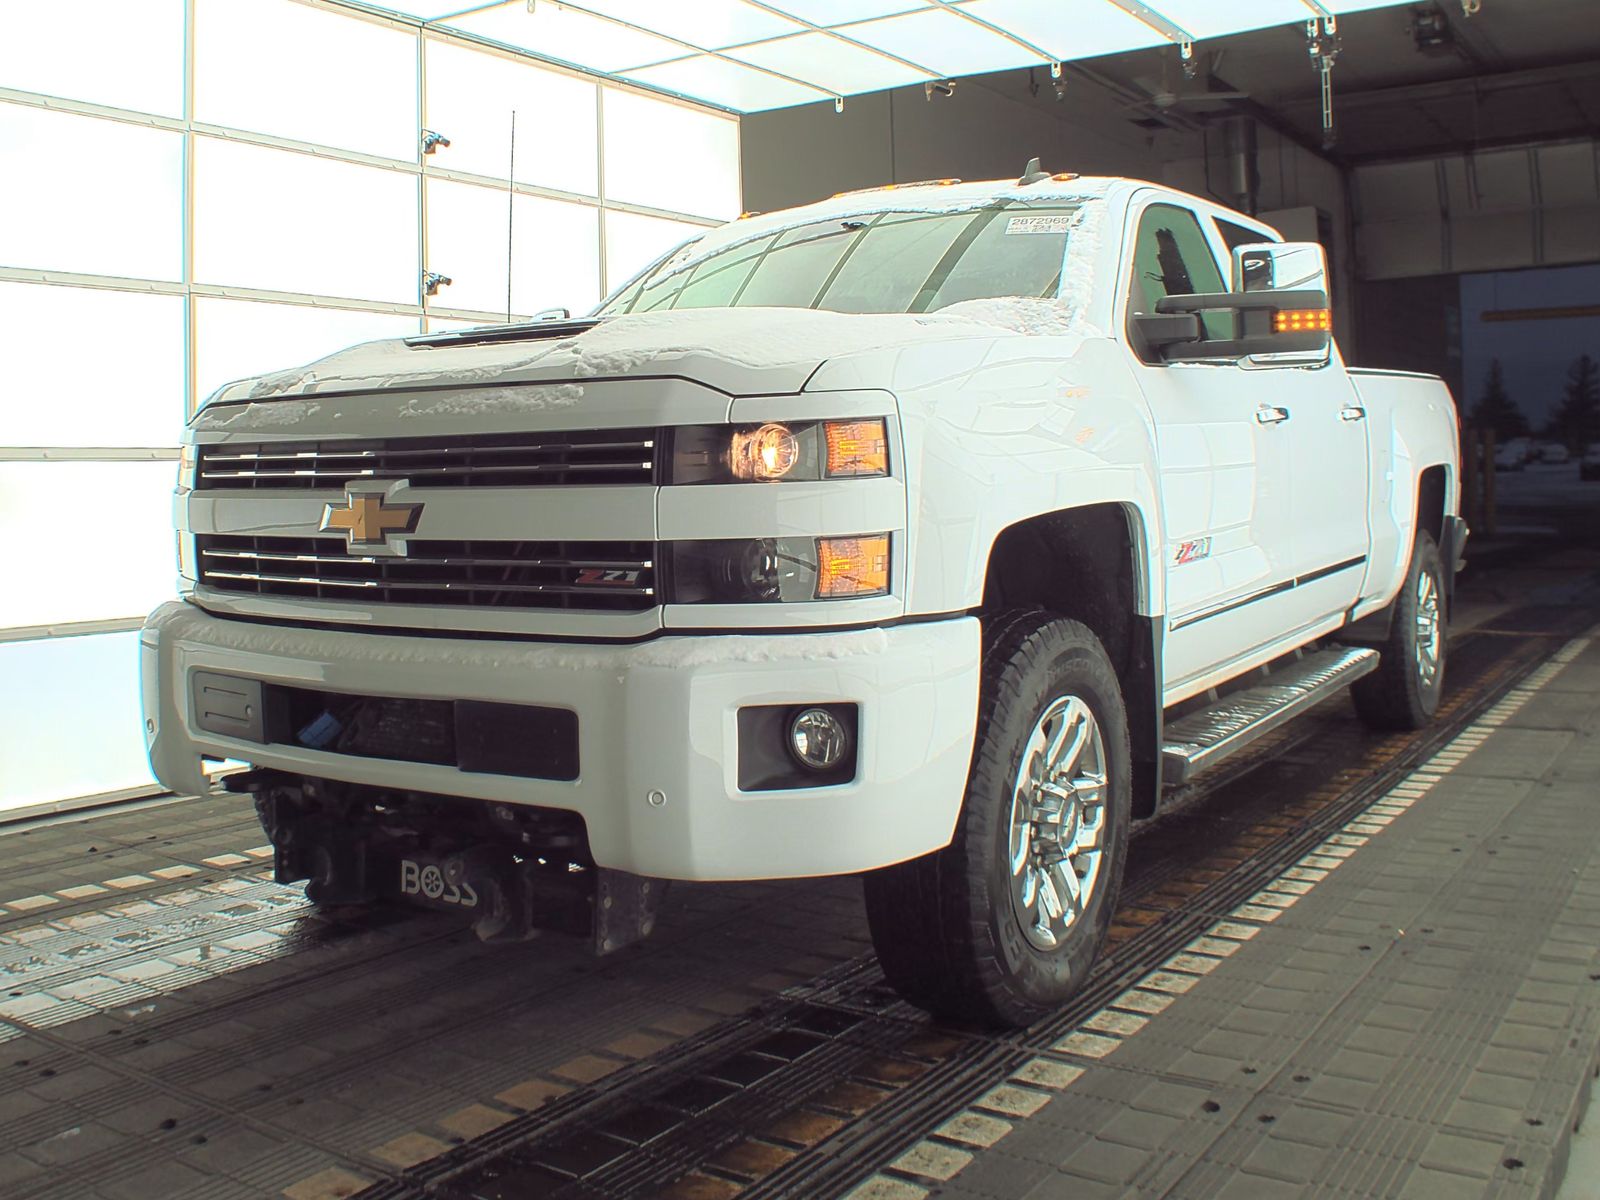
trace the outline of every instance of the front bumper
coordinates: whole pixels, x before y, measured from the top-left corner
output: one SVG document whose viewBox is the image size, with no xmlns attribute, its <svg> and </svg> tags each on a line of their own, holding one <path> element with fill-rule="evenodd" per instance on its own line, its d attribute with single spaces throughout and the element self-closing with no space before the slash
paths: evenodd
<svg viewBox="0 0 1600 1200">
<path fill-rule="evenodd" d="M 965 618 L 843 633 L 664 637 L 634 645 L 586 645 L 477 640 L 294 628 L 219 617 L 176 601 L 154 611 L 140 635 L 146 739 L 156 777 L 175 792 L 206 791 L 201 755 L 241 760 L 305 776 L 572 811 L 583 816 L 596 865 L 655 877 L 697 880 L 779 878 L 846 873 L 883 866 L 947 845 L 965 788 L 976 716 L 980 645 L 978 620 Z M 189 678 L 197 669 L 341 693 L 545 705 L 573 709 L 578 713 L 581 777 L 569 782 L 474 773 L 447 766 L 359 757 L 293 746 L 236 740 L 197 728 Z M 743 793 L 737 786 L 737 712 L 743 706 L 851 702 L 860 705 L 859 763 L 855 781 L 831 787 Z"/>
</svg>

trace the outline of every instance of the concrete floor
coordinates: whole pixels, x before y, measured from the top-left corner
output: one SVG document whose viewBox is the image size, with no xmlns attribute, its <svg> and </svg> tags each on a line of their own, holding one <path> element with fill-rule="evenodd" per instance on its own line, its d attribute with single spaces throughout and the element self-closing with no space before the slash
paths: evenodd
<svg viewBox="0 0 1600 1200">
<path fill-rule="evenodd" d="M 1443 729 L 1435 743 L 1364 732 L 1341 697 L 1267 739 L 1259 755 L 1138 835 L 1110 949 L 1082 999 L 1033 1029 L 1005 1036 L 935 1026 L 884 992 L 866 938 L 854 879 L 678 890 L 650 943 L 604 961 L 557 937 L 514 947 L 477 945 L 447 918 L 401 910 L 349 916 L 313 912 L 299 890 L 265 880 L 260 832 L 242 798 L 215 796 L 0 833 L 0 1194 L 11 1200 L 333 1200 L 340 1197 L 855 1197 L 878 1200 L 1047 1197 L 1546 1196 L 1556 1185 L 1582 1082 L 1600 1042 L 1599 956 L 1600 824 L 1587 818 L 1600 791 L 1600 642 L 1572 639 L 1600 615 L 1599 556 L 1570 549 L 1552 559 L 1483 577 L 1464 593 Z M 1565 1187 L 1594 1178 L 1588 1135 L 1574 1144 Z"/>
</svg>

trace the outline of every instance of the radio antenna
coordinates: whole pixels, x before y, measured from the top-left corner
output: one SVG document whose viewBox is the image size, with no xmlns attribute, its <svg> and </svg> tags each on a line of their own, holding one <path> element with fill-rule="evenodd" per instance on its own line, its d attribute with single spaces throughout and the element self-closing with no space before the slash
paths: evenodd
<svg viewBox="0 0 1600 1200">
<path fill-rule="evenodd" d="M 513 237 L 514 209 L 515 134 L 516 113 L 513 108 L 511 112 L 508 176 L 507 262 L 507 303 L 506 322 L 510 325 L 512 318 Z"/>
</svg>

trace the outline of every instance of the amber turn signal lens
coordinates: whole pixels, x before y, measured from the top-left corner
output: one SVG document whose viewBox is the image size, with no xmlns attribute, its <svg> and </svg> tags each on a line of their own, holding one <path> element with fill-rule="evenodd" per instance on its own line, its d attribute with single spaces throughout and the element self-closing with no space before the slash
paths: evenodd
<svg viewBox="0 0 1600 1200">
<path fill-rule="evenodd" d="M 827 478 L 884 475 L 888 474 L 886 427 L 882 419 L 855 421 L 832 421 L 825 424 Z"/>
<path fill-rule="evenodd" d="M 786 426 L 770 422 L 751 432 L 734 432 L 730 449 L 730 467 L 733 475 L 740 480 L 773 481 L 782 478 L 793 469 L 799 457 L 799 443 L 793 432 Z"/>
<path fill-rule="evenodd" d="M 1331 314 L 1329 310 L 1321 310 L 1278 310 L 1274 312 L 1273 323 L 1274 332 L 1279 333 L 1308 332 L 1331 332 Z"/>
<path fill-rule="evenodd" d="M 821 538 L 817 540 L 818 560 L 817 597 L 821 599 L 883 595 L 888 592 L 889 574 L 889 535 L 880 535 L 840 538 Z"/>
</svg>

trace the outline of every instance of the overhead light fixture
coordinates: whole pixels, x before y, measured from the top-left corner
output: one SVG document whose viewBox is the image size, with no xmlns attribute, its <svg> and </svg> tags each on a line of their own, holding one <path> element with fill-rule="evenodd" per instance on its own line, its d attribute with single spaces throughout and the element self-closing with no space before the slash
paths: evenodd
<svg viewBox="0 0 1600 1200">
<path fill-rule="evenodd" d="M 925 82 L 925 98 L 930 102 L 935 94 L 946 97 L 952 96 L 956 86 L 956 81 L 949 79 Z"/>
<path fill-rule="evenodd" d="M 1319 73 L 1322 128 L 1322 147 L 1331 150 L 1336 140 L 1333 104 L 1332 71 L 1341 49 L 1341 40 L 1338 36 L 1336 18 L 1314 18 L 1306 22 L 1307 49 L 1313 66 Z"/>
<path fill-rule="evenodd" d="M 1436 7 L 1412 10 L 1411 33 L 1416 50 L 1421 53 L 1438 54 L 1452 52 L 1454 45 L 1454 33 L 1444 12 Z"/>
</svg>

